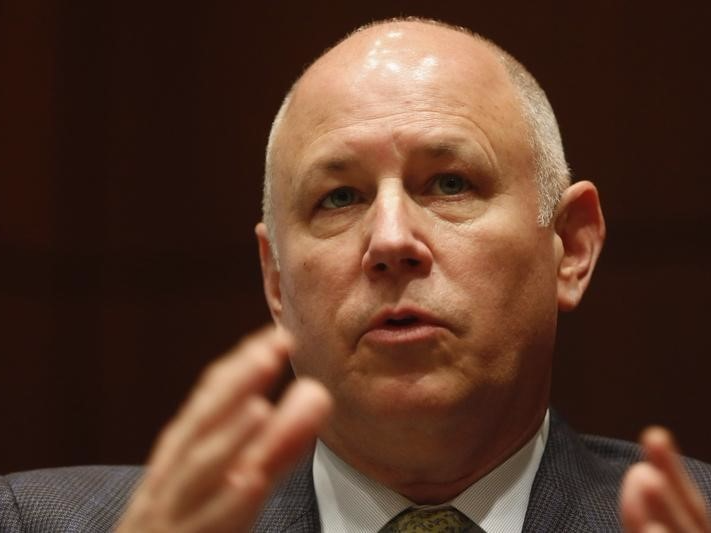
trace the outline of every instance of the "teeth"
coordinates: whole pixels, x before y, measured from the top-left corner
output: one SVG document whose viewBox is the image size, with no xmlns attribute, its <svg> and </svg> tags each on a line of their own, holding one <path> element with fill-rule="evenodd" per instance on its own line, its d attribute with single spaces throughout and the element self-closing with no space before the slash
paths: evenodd
<svg viewBox="0 0 711 533">
<path fill-rule="evenodd" d="M 404 326 L 409 325 L 417 321 L 417 317 L 411 316 L 407 316 L 409 317 L 397 318 L 399 319 L 391 318 L 386 321 L 388 325 L 400 326 Z"/>
</svg>

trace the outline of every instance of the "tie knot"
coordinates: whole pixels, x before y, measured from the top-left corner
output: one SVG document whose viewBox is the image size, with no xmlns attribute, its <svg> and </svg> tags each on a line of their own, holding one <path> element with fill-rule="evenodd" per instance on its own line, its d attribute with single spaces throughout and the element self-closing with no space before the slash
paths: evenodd
<svg viewBox="0 0 711 533">
<path fill-rule="evenodd" d="M 380 533 L 456 533 L 481 532 L 482 530 L 463 514 L 452 507 L 433 509 L 407 509 L 395 517 L 382 529 Z"/>
</svg>

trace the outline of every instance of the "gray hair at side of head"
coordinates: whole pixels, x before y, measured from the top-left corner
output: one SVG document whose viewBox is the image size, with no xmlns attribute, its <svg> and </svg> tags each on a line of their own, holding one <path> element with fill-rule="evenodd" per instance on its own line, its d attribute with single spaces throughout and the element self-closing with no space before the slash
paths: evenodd
<svg viewBox="0 0 711 533">
<path fill-rule="evenodd" d="M 565 156 L 559 127 L 552 107 L 544 91 L 530 72 L 516 59 L 497 45 L 483 38 L 479 37 L 491 47 L 497 55 L 505 68 L 516 91 L 529 132 L 529 141 L 534 155 L 535 169 L 535 178 L 538 194 L 538 223 L 542 226 L 548 226 L 553 219 L 561 196 L 571 181 L 571 174 Z"/>
<path fill-rule="evenodd" d="M 265 168 L 263 184 L 262 205 L 262 219 L 267 229 L 270 247 L 273 258 L 278 269 L 278 256 L 275 241 L 275 229 L 272 194 L 272 184 L 274 180 L 275 165 L 274 160 L 276 156 L 276 138 L 289 106 L 293 92 L 295 83 L 285 97 L 272 123 L 267 144 L 265 158 Z"/>
<path fill-rule="evenodd" d="M 553 219 L 560 199 L 571 180 L 569 168 L 565 158 L 561 135 L 553 109 L 545 93 L 533 75 L 516 59 L 496 44 L 464 27 L 452 25 L 438 20 L 415 17 L 404 17 L 378 21 L 361 26 L 345 37 L 338 44 L 352 35 L 376 26 L 393 23 L 406 22 L 419 22 L 464 33 L 488 46 L 500 60 L 516 90 L 524 119 L 529 129 L 529 141 L 534 154 L 535 170 L 535 180 L 538 193 L 538 225 L 548 226 Z M 267 228 L 272 254 L 278 267 L 278 257 L 275 242 L 275 231 L 272 195 L 272 186 L 274 179 L 276 150 L 276 138 L 289 106 L 298 78 L 285 97 L 272 124 L 266 150 L 262 205 L 263 221 Z"/>
</svg>

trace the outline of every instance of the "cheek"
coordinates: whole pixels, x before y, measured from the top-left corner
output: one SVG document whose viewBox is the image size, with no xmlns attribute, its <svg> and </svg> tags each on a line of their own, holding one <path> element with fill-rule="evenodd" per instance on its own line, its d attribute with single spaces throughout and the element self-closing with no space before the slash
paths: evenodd
<svg viewBox="0 0 711 533">
<path fill-rule="evenodd" d="M 508 343 L 517 338 L 527 338 L 534 334 L 534 330 L 545 322 L 549 322 L 556 312 L 556 289 L 553 257 L 547 248 L 546 239 L 531 235 L 532 231 L 498 224 L 491 230 L 472 231 L 467 237 L 459 236 L 444 244 L 450 244 L 449 250 L 442 259 L 443 274 L 456 288 L 455 295 L 459 308 L 469 309 L 470 325 L 478 331 L 489 331 L 493 341 Z"/>
<path fill-rule="evenodd" d="M 327 361 L 314 361 L 313 353 L 319 353 L 321 358 L 334 356 L 342 350 L 342 337 L 340 333 L 348 322 L 348 311 L 347 304 L 359 274 L 359 262 L 354 262 L 345 249 L 340 249 L 336 246 L 324 246 L 320 243 L 308 243 L 298 247 L 299 252 L 289 253 L 284 259 L 280 284 L 283 310 L 282 320 L 286 328 L 294 334 L 296 345 L 292 359 L 296 372 L 312 374 L 326 370 L 317 368 Z"/>
<path fill-rule="evenodd" d="M 326 246 L 318 241 L 293 246 L 299 250 L 287 255 L 283 264 L 281 280 L 281 288 L 285 304 L 297 312 L 317 313 L 321 310 L 337 303 L 344 295 L 355 273 L 353 254 L 341 247 L 335 246 Z"/>
<path fill-rule="evenodd" d="M 291 261 L 282 268 L 282 275 L 280 279 L 284 319 L 286 325 L 291 328 L 294 333 L 310 324 L 319 322 L 319 316 L 330 302 L 322 296 L 323 287 L 329 283 L 323 276 L 322 264 L 317 264 L 311 257 L 302 257 L 295 261 Z"/>
</svg>

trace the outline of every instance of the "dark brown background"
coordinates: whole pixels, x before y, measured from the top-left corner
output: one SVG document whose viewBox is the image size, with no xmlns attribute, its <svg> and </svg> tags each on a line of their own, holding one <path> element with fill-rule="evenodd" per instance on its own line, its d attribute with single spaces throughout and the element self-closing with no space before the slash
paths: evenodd
<svg viewBox="0 0 711 533">
<path fill-rule="evenodd" d="M 197 3 L 185 8 L 172 3 L 88 1 L 38 3 L 15 0 L 0 5 L 0 471 L 83 463 L 135 463 L 143 460 L 156 433 L 183 399 L 202 366 L 268 317 L 262 296 L 252 228 L 258 217 L 262 154 L 271 117 L 292 80 L 321 50 L 355 26 L 373 19 L 403 14 L 430 15 L 470 27 L 494 39 L 527 64 L 547 90 L 557 111 L 574 175 L 596 180 L 604 202 L 610 236 L 596 276 L 581 310 L 562 317 L 555 371 L 554 403 L 578 429 L 632 439 L 650 421 L 670 425 L 688 452 L 711 461 L 711 436 L 708 431 L 710 253 L 709 98 L 709 3 L 676 3 L 665 12 L 647 2 L 437 2 L 256 2 L 247 10 L 237 2 Z"/>
</svg>

